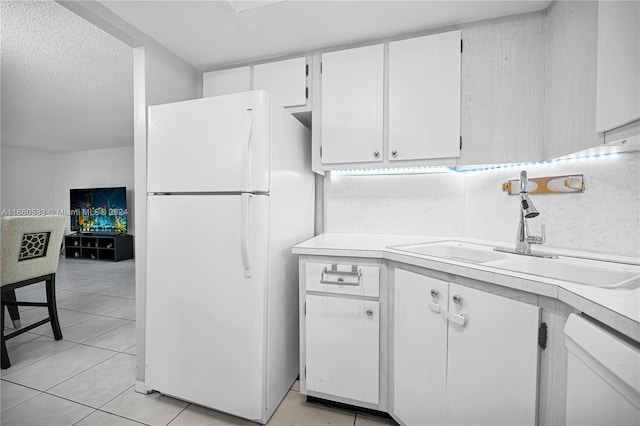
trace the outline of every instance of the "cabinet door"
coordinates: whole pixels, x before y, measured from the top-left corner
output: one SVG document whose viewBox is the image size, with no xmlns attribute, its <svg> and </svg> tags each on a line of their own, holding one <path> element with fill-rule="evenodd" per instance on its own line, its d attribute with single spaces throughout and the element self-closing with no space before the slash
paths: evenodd
<svg viewBox="0 0 640 426">
<path fill-rule="evenodd" d="M 250 90 L 250 66 L 217 71 L 207 72 L 203 74 L 203 97 L 209 97 L 248 91 Z"/>
<path fill-rule="evenodd" d="M 317 295 L 306 295 L 306 386 L 308 390 L 378 405 L 379 391 L 379 302 Z"/>
<path fill-rule="evenodd" d="M 447 408 L 449 424 L 500 425 L 532 425 L 536 424 L 537 400 L 538 344 L 539 308 L 518 301 L 450 283 L 449 296 L 449 312 L 451 316 L 449 322 L 447 379 Z M 463 313 L 468 321 L 463 325 L 455 320 Z"/>
<path fill-rule="evenodd" d="M 321 123 L 322 159 L 323 164 L 366 162 L 381 162 L 383 158 L 383 89 L 384 53 L 383 44 L 322 54 Z"/>
<path fill-rule="evenodd" d="M 283 107 L 302 106 L 306 105 L 306 57 L 301 57 L 288 60 L 273 62 L 254 66 L 254 90 L 264 90 L 270 93 L 275 102 Z"/>
<path fill-rule="evenodd" d="M 640 3 L 636 1 L 600 1 L 598 5 L 598 38 L 596 124 L 597 132 L 603 132 L 640 119 Z"/>
<path fill-rule="evenodd" d="M 460 30 L 393 42 L 389 43 L 389 160 L 411 160 L 454 157 L 459 157 L 460 133 L 460 99 L 461 67 Z"/>
<path fill-rule="evenodd" d="M 393 413 L 396 419 L 407 425 L 444 425 L 446 421 L 447 320 L 446 316 L 448 283 L 439 280 L 396 268 L 393 291 Z M 432 290 L 437 296 L 431 297 Z"/>
</svg>

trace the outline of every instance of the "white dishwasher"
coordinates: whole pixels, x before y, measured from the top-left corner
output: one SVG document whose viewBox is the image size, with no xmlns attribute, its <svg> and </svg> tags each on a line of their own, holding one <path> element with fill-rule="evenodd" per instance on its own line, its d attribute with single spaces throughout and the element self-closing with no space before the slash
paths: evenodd
<svg viewBox="0 0 640 426">
<path fill-rule="evenodd" d="M 564 329 L 566 346 L 568 350 L 567 397 L 566 406 L 566 426 L 611 425 L 640 425 L 640 344 L 617 334 L 613 331 L 581 315 L 571 314 L 568 319 Z"/>
</svg>

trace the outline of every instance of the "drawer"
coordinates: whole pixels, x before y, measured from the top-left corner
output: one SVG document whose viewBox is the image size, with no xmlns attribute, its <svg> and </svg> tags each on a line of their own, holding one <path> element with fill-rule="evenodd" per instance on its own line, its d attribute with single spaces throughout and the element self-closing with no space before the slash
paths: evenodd
<svg viewBox="0 0 640 426">
<path fill-rule="evenodd" d="M 355 264 L 337 263 L 321 263 L 307 262 L 305 268 L 306 290 L 338 294 L 379 297 L 379 266 L 363 266 Z"/>
</svg>

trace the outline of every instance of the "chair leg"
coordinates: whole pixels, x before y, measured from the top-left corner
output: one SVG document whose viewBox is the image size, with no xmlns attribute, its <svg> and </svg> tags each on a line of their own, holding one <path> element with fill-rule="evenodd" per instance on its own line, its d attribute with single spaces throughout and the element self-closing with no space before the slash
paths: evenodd
<svg viewBox="0 0 640 426">
<path fill-rule="evenodd" d="M 2 304 L 0 323 L 1 343 L 0 342 L 1 350 L 1 369 L 6 369 L 11 366 L 6 348 L 4 331 L 5 319 L 4 320 L 5 314 L 4 309 L 5 305 Z"/>
<path fill-rule="evenodd" d="M 18 306 L 7 305 L 8 312 L 13 324 L 14 329 L 18 329 L 21 328 L 21 324 L 19 310 Z M 15 290 L 11 290 L 4 293 L 4 297 L 7 301 L 12 302 L 16 302 L 16 297 Z"/>
<path fill-rule="evenodd" d="M 63 338 L 60 327 L 57 312 L 55 292 L 55 274 L 52 274 L 49 279 L 46 280 L 46 285 L 47 305 L 53 333 L 56 340 L 60 340 Z"/>
</svg>

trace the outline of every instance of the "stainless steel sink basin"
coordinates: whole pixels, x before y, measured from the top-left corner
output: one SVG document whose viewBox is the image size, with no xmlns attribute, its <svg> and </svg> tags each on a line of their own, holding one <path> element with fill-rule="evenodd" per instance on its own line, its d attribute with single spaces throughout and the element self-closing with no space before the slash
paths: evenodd
<svg viewBox="0 0 640 426">
<path fill-rule="evenodd" d="M 457 261 L 477 264 L 492 261 L 507 259 L 510 255 L 493 251 L 493 247 L 450 240 L 436 242 L 391 246 L 389 248 L 416 254 L 431 256 Z"/>
<path fill-rule="evenodd" d="M 562 257 L 558 259 L 548 259 L 518 255 L 508 257 L 510 258 L 483 263 L 487 266 L 574 283 L 603 288 L 626 289 L 632 289 L 640 286 L 640 266 L 590 260 L 578 259 L 567 257 Z"/>
</svg>

